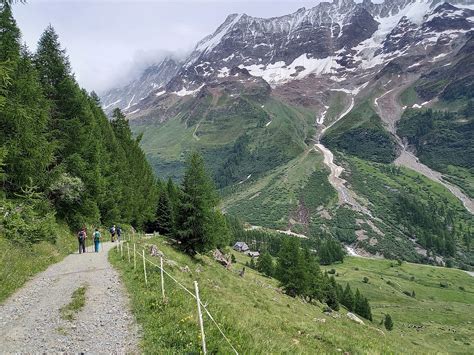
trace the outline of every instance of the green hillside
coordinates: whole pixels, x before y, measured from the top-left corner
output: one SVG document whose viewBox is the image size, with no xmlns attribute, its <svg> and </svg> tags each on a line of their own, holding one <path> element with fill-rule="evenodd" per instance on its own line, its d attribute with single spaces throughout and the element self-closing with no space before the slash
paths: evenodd
<svg viewBox="0 0 474 355">
<path fill-rule="evenodd" d="M 385 129 L 380 118 L 375 112 L 367 100 L 358 105 L 339 121 L 331 127 L 323 137 L 322 142 L 329 148 L 340 150 L 363 159 L 378 162 L 390 163 L 396 158 L 396 144 L 391 136 Z"/>
<path fill-rule="evenodd" d="M 364 320 L 365 326 L 348 319 L 343 308 L 338 312 L 324 313 L 325 306 L 318 303 L 310 304 L 298 298 L 289 297 L 282 293 L 276 280 L 264 276 L 247 267 L 243 278 L 238 273 L 250 258 L 234 251 L 237 263 L 228 270 L 207 256 L 199 256 L 194 260 L 174 250 L 164 238 L 143 239 L 140 246 L 154 244 L 166 255 L 165 269 L 178 281 L 191 290 L 194 279 L 199 282 L 201 298 L 228 338 L 240 353 L 313 353 L 317 352 L 382 353 L 421 353 L 436 352 L 471 353 L 474 349 L 472 341 L 473 328 L 471 316 L 474 310 L 474 293 L 472 277 L 462 271 L 403 263 L 399 265 L 391 261 L 355 258 L 347 258 L 343 264 L 330 266 L 326 269 L 335 269 L 335 279 L 344 286 L 348 282 L 353 289 L 359 288 L 369 299 L 372 308 L 373 322 Z M 144 286 L 143 269 L 133 270 L 133 264 L 112 250 L 109 257 L 112 262 L 121 272 L 123 280 L 131 295 L 133 311 L 143 328 L 142 350 L 147 353 L 162 352 L 178 353 L 199 351 L 200 344 L 195 301 L 172 281 L 169 277 L 165 277 L 166 303 L 161 300 L 160 277 L 158 269 L 148 265 L 148 287 Z M 232 350 L 206 315 L 204 319 L 208 352 L 231 354 Z M 389 332 L 379 323 L 387 312 L 394 320 L 394 329 Z M 159 263 L 159 258 L 147 256 L 151 260 Z"/>
<path fill-rule="evenodd" d="M 200 151 L 204 157 L 218 186 L 223 187 L 237 183 L 251 174 L 254 178 L 280 165 L 287 163 L 306 149 L 306 143 L 312 138 L 314 131 L 312 126 L 314 119 L 308 111 L 291 107 L 275 99 L 268 97 L 242 95 L 238 96 L 225 93 L 212 93 L 208 92 L 193 99 L 193 110 L 189 109 L 190 103 L 178 103 L 181 107 L 171 107 L 170 111 L 177 111 L 181 113 L 160 124 L 160 116 L 157 112 L 154 122 L 148 115 L 146 120 L 136 120 L 131 122 L 133 130 L 138 134 L 143 134 L 141 144 L 156 173 L 163 178 L 171 177 L 177 180 L 182 177 L 186 153 L 195 150 Z"/>
</svg>

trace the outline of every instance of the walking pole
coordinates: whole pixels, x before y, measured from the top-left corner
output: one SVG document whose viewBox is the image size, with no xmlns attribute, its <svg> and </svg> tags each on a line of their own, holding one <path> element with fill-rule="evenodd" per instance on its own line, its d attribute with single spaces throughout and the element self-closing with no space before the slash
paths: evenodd
<svg viewBox="0 0 474 355">
<path fill-rule="evenodd" d="M 143 267 L 144 271 L 145 283 L 147 286 L 147 276 L 146 269 L 145 254 L 145 250 L 142 251 L 143 261 Z"/>
<path fill-rule="evenodd" d="M 133 246 L 133 250 L 134 264 L 134 270 L 136 270 L 136 246 L 134 242 Z"/>
<path fill-rule="evenodd" d="M 201 334 L 202 347 L 203 353 L 205 355 L 207 354 L 206 346 L 204 329 L 202 316 L 201 309 L 201 302 L 200 302 L 198 285 L 197 281 L 194 281 L 195 291 L 197 303 L 198 311 L 198 317 Z"/>
<path fill-rule="evenodd" d="M 163 301 L 165 301 L 165 297 L 164 282 L 164 278 L 163 263 L 163 259 L 164 258 L 160 257 L 160 263 L 161 281 L 162 295 Z"/>
</svg>

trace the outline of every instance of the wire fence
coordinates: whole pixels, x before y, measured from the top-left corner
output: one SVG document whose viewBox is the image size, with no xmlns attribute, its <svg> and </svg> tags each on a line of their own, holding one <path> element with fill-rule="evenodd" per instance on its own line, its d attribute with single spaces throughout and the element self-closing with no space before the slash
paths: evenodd
<svg viewBox="0 0 474 355">
<path fill-rule="evenodd" d="M 159 269 L 161 277 L 161 291 L 163 300 L 165 300 L 165 288 L 164 277 L 165 275 L 196 301 L 199 324 L 201 333 L 202 347 L 203 354 L 207 353 L 203 320 L 202 315 L 202 309 L 212 323 L 215 325 L 217 329 L 234 353 L 238 355 L 238 352 L 232 344 L 229 338 L 225 334 L 215 319 L 207 308 L 207 305 L 203 304 L 199 296 L 199 290 L 197 281 L 194 281 L 195 290 L 194 293 L 181 283 L 163 268 L 163 257 L 160 257 L 160 266 L 145 256 L 145 250 L 144 248 L 140 254 L 136 247 L 136 243 L 133 243 L 133 250 L 131 250 L 130 245 L 131 239 L 122 241 L 116 246 L 116 252 L 121 254 L 121 259 L 124 259 L 124 252 L 123 244 L 126 243 L 127 247 L 128 263 L 132 263 L 130 253 L 133 253 L 133 260 L 134 270 L 137 270 L 137 257 L 143 259 L 143 271 L 145 284 L 148 285 L 147 263 Z"/>
</svg>

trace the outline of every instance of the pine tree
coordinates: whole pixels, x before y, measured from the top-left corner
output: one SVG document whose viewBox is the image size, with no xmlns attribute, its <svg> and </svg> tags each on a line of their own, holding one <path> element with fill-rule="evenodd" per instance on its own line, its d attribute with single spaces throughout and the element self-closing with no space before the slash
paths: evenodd
<svg viewBox="0 0 474 355">
<path fill-rule="evenodd" d="M 372 317 L 371 308 L 369 302 L 367 298 L 363 297 L 363 312 L 364 314 L 362 316 L 367 319 L 371 321 L 372 321 Z"/>
<path fill-rule="evenodd" d="M 176 222 L 176 236 L 181 241 L 181 245 L 185 251 L 191 254 L 198 252 L 204 252 L 216 247 L 226 245 L 229 238 L 229 232 L 224 218 L 217 208 L 218 200 L 216 191 L 210 178 L 206 172 L 202 156 L 197 153 L 192 153 L 187 161 L 187 168 L 184 175 Z"/>
<path fill-rule="evenodd" d="M 354 297 L 354 307 L 353 309 L 355 313 L 361 316 L 365 316 L 363 315 L 364 311 L 363 310 L 364 306 L 363 302 L 363 298 L 360 293 L 359 289 L 356 289 L 356 291 Z"/>
<path fill-rule="evenodd" d="M 354 295 L 348 283 L 347 283 L 342 296 L 341 303 L 342 304 L 350 311 L 354 311 L 354 307 L 355 303 Z"/>
<path fill-rule="evenodd" d="M 271 256 L 268 252 L 265 252 L 259 256 L 257 263 L 257 270 L 270 277 L 274 274 L 274 267 L 273 260 Z"/>
<path fill-rule="evenodd" d="M 5 67 L 9 74 L 8 80 L 9 84 L 3 91 L 5 97 L 0 115 L 0 146 L 7 146 L 7 154 L 5 158 L 5 168 L 6 178 L 3 186 L 10 192 L 18 192 L 28 184 L 43 187 L 47 184 L 47 167 L 52 160 L 52 146 L 47 137 L 47 127 L 49 118 L 47 109 L 48 105 L 42 93 L 37 74 L 32 65 L 30 55 L 25 48 L 20 48 L 20 43 L 19 31 L 13 18 L 10 7 L 6 4 L 0 12 L 0 61 L 6 62 Z"/>
<path fill-rule="evenodd" d="M 388 314 L 386 314 L 384 320 L 384 325 L 387 330 L 390 331 L 393 329 L 393 322 L 391 316 Z"/>
<path fill-rule="evenodd" d="M 6 64 L 14 65 L 20 56 L 20 39 L 21 35 L 13 16 L 10 5 L 6 4 L 0 7 L 0 30 L 1 28 L 0 37 L 0 62 L 10 62 Z"/>
<path fill-rule="evenodd" d="M 331 286 L 332 287 L 329 287 L 326 293 L 326 304 L 332 309 L 336 311 L 340 310 L 339 309 L 339 304 L 335 288 Z"/>
<path fill-rule="evenodd" d="M 160 194 L 156 214 L 156 228 L 160 234 L 167 235 L 171 235 L 174 229 L 173 212 L 172 214 L 171 203 L 168 197 L 167 191 L 163 190 Z"/>
<path fill-rule="evenodd" d="M 40 79 L 46 96 L 53 101 L 54 105 L 58 99 L 62 97 L 61 92 L 72 78 L 71 75 L 71 67 L 65 50 L 60 48 L 59 37 L 52 26 L 50 24 L 45 30 L 40 38 L 35 58 L 35 63 L 40 73 Z"/>
<path fill-rule="evenodd" d="M 287 294 L 294 297 L 300 295 L 308 295 L 309 293 L 310 278 L 308 276 L 304 255 L 301 249 L 300 241 L 295 238 L 285 238 L 282 242 L 278 258 L 275 274 L 281 285 Z"/>
</svg>

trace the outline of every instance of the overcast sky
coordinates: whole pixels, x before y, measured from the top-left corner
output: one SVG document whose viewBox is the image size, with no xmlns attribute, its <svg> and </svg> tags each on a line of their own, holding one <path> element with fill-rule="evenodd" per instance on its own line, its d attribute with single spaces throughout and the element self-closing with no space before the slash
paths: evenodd
<svg viewBox="0 0 474 355">
<path fill-rule="evenodd" d="M 303 0 L 233 0 L 73 0 L 28 0 L 27 5 L 16 5 L 14 9 L 15 16 L 23 35 L 23 39 L 33 51 L 39 38 L 46 25 L 51 23 L 59 34 L 62 45 L 66 48 L 79 83 L 88 90 L 100 91 L 122 84 L 144 67 L 148 63 L 160 57 L 164 51 L 183 53 L 189 52 L 200 39 L 213 32 L 225 19 L 228 14 L 243 12 L 253 16 L 264 17 L 278 16 L 293 12 L 302 7 L 311 7 L 317 4 L 318 0 L 309 1 Z"/>
</svg>

